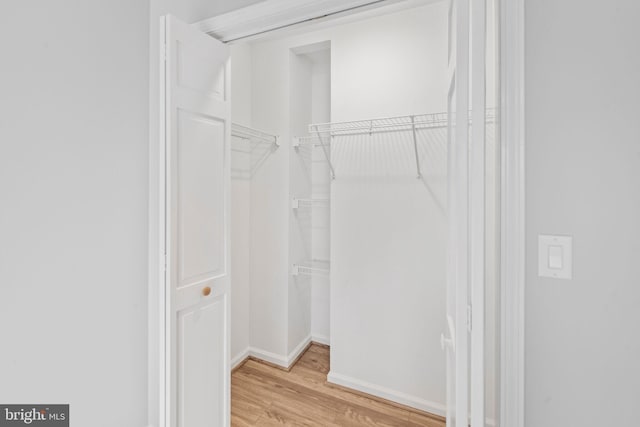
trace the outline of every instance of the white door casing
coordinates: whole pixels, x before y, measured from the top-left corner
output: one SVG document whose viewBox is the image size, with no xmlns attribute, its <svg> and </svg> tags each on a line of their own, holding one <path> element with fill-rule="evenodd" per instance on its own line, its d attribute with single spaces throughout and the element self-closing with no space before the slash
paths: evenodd
<svg viewBox="0 0 640 427">
<path fill-rule="evenodd" d="M 502 204 L 501 209 L 501 290 L 500 372 L 500 420 L 502 424 L 517 427 L 524 425 L 524 202 L 524 81 L 524 0 L 514 0 L 500 4 L 500 77 L 501 97 L 500 104 L 501 118 L 499 128 L 502 136 L 501 179 Z M 171 321 L 167 304 L 169 284 L 164 279 L 164 256 L 168 241 L 165 237 L 165 188 L 168 184 L 165 173 L 165 124 L 165 85 L 161 85 L 159 105 L 162 113 L 157 116 L 158 104 L 151 100 L 150 114 L 152 119 L 152 128 L 160 128 L 160 139 L 151 133 L 150 167 L 152 172 L 159 167 L 159 174 L 151 177 L 159 176 L 158 186 L 150 186 L 150 224 L 150 271 L 157 271 L 163 279 L 159 281 L 150 273 L 149 307 L 159 307 L 161 315 L 157 317 L 151 312 L 149 334 L 150 344 L 149 425 L 166 426 L 170 417 L 169 393 L 170 364 L 168 340 Z M 161 60 L 160 71 L 160 82 L 164 82 L 165 67 Z M 154 227 L 154 215 L 159 216 L 160 226 Z M 164 43 L 164 18 L 162 18 L 161 39 Z M 157 51 L 152 43 L 152 66 Z M 152 40 L 156 40 L 157 34 L 151 33 Z M 160 126 L 154 118 L 159 116 Z M 155 289 L 162 289 L 158 295 Z M 228 20 L 220 21 L 228 25 Z"/>
<path fill-rule="evenodd" d="M 449 223 L 448 242 L 447 313 L 448 337 L 442 339 L 446 351 L 447 367 L 447 427 L 467 427 L 469 392 L 469 338 L 467 321 L 469 302 L 468 298 L 469 264 L 468 244 L 469 240 L 469 190 L 468 186 L 469 100 L 469 0 L 451 0 L 449 11 L 449 56 L 448 60 L 450 81 L 448 95 L 448 138 L 448 209 Z"/>
<path fill-rule="evenodd" d="M 485 257 L 485 132 L 486 109 L 485 102 L 486 7 L 485 0 L 451 0 L 449 12 L 449 70 L 450 82 L 448 96 L 449 144 L 449 229 L 447 303 L 448 338 L 441 337 L 447 354 L 447 426 L 452 427 L 467 426 L 470 421 L 472 427 L 481 427 L 485 425 L 484 405 L 485 381 L 484 371 Z"/>
<path fill-rule="evenodd" d="M 486 123 L 487 119 L 486 102 L 486 0 L 472 0 L 470 12 L 471 36 L 471 69 L 471 126 L 469 150 L 469 233 L 469 265 L 470 279 L 469 284 L 470 294 L 469 299 L 471 308 L 469 317 L 470 327 L 470 427 L 485 427 L 485 313 L 486 277 L 485 273 L 486 245 L 486 169 Z"/>
<path fill-rule="evenodd" d="M 229 314 L 229 199 L 230 177 L 230 100 L 229 47 L 167 14 L 165 18 L 165 115 L 166 221 L 165 324 L 166 366 L 166 417 L 168 427 L 224 427 L 230 424 Z"/>
</svg>

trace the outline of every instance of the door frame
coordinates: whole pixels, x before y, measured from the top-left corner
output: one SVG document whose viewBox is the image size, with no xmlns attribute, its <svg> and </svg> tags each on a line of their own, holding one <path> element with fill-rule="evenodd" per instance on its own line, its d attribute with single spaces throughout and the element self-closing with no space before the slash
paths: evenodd
<svg viewBox="0 0 640 427">
<path fill-rule="evenodd" d="M 501 163 L 501 202 L 500 324 L 500 424 L 504 426 L 524 427 L 525 401 L 525 182 L 526 151 L 525 146 L 525 13 L 524 0 L 500 0 L 500 101 Z"/>
<path fill-rule="evenodd" d="M 525 357 L 525 169 L 525 135 L 524 24 L 524 0 L 499 0 L 500 14 L 500 74 L 501 192 L 500 323 L 500 425 L 512 427 L 524 427 Z M 165 282 L 164 278 L 165 258 L 165 199 L 164 70 L 164 27 L 162 17 L 157 20 L 153 19 L 150 32 L 149 172 L 148 303 L 148 427 L 166 427 L 165 380 L 167 359 L 165 351 Z M 295 9 L 283 7 L 282 0 L 269 0 L 243 9 L 244 24 L 237 20 L 234 12 L 216 17 L 216 23 L 231 28 L 235 25 L 242 25 L 242 31 L 263 32 L 254 19 L 254 29 L 246 24 L 251 19 L 269 14 L 272 23 L 288 26 L 297 18 Z M 322 1 L 314 5 L 318 17 L 333 11 L 323 10 Z M 210 19 L 192 25 L 202 29 Z"/>
</svg>

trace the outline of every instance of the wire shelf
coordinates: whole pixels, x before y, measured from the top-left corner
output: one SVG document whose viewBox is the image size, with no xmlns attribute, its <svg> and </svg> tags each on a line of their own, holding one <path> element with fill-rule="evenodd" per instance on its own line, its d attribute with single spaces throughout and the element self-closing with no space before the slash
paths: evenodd
<svg viewBox="0 0 640 427">
<path fill-rule="evenodd" d="M 448 124 L 448 112 L 400 116 L 352 121 L 311 124 L 309 126 L 309 132 L 314 135 L 316 140 L 321 137 L 344 136 L 350 135 L 369 134 L 376 132 L 390 132 L 429 129 L 446 128 Z M 493 123 L 496 119 L 496 108 L 486 108 L 486 122 Z"/>
<path fill-rule="evenodd" d="M 318 136 L 340 136 L 364 134 L 369 134 L 375 132 L 384 132 L 407 131 L 447 127 L 448 117 L 447 113 L 435 113 L 433 114 L 426 114 L 402 116 L 352 121 L 314 124 L 309 124 L 309 132 Z"/>
<path fill-rule="evenodd" d="M 240 138 L 247 139 L 254 141 L 262 142 L 272 144 L 276 147 L 279 147 L 278 136 L 259 130 L 245 126 L 236 123 L 232 123 L 232 127 L 231 131 L 232 135 Z"/>
<path fill-rule="evenodd" d="M 299 198 L 292 198 L 292 209 L 313 208 L 329 208 L 329 199 Z"/>
<path fill-rule="evenodd" d="M 307 140 L 318 141 L 325 151 L 325 155 L 331 171 L 332 180 L 336 177 L 333 163 L 326 149 L 330 141 L 335 142 L 334 138 L 359 135 L 371 135 L 378 133 L 404 132 L 412 138 L 416 175 L 418 179 L 422 179 L 422 169 L 418 146 L 418 134 L 422 131 L 440 129 L 446 129 L 449 124 L 449 115 L 445 112 L 437 113 L 401 116 L 352 121 L 326 123 L 310 124 L 308 129 L 310 134 L 315 135 Z M 494 107 L 486 110 L 485 119 L 487 123 L 495 123 L 497 115 Z"/>
</svg>

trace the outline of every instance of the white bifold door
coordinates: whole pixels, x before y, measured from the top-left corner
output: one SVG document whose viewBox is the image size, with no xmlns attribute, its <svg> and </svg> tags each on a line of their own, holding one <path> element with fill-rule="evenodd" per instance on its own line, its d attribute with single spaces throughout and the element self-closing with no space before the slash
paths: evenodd
<svg viewBox="0 0 640 427">
<path fill-rule="evenodd" d="M 165 54 L 164 75 L 165 138 L 164 166 L 166 171 L 165 198 L 166 271 L 165 275 L 166 327 L 166 399 L 165 403 L 167 427 L 222 427 L 230 424 L 229 313 L 229 199 L 230 177 L 230 135 L 229 50 L 227 46 L 171 16 L 164 19 Z"/>
<path fill-rule="evenodd" d="M 448 249 L 447 314 L 447 328 L 442 337 L 442 346 L 446 353 L 447 369 L 447 427 L 485 426 L 484 368 L 485 264 L 485 70 L 486 0 L 450 0 L 449 17 L 449 50 L 448 133 L 449 137 L 448 162 L 449 185 L 448 200 L 449 220 Z"/>
</svg>

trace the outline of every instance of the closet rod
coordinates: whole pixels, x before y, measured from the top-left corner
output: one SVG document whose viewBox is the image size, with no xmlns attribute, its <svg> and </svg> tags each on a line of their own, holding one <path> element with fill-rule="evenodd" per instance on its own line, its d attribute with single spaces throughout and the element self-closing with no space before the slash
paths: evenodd
<svg viewBox="0 0 640 427">
<path fill-rule="evenodd" d="M 231 131 L 232 135 L 240 138 L 252 140 L 256 140 L 267 143 L 273 144 L 277 148 L 280 146 L 277 135 L 275 135 L 256 129 L 246 126 L 235 123 L 232 123 Z"/>
</svg>

